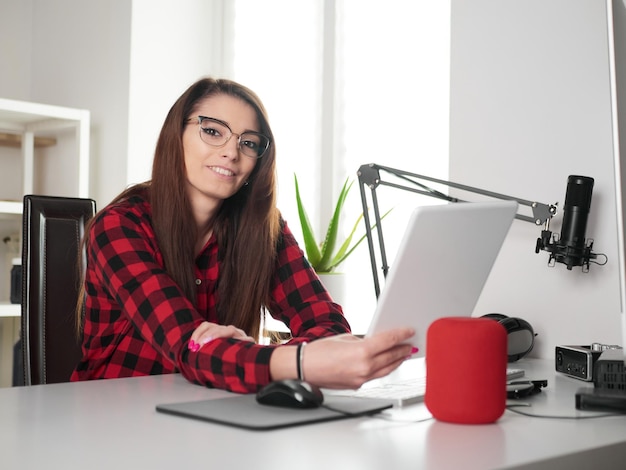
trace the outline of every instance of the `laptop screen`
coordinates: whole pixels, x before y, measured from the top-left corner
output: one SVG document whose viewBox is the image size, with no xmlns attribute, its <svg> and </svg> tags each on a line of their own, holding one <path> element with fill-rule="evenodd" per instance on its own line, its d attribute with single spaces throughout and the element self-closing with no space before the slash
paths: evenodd
<svg viewBox="0 0 626 470">
<path fill-rule="evenodd" d="M 494 202 L 471 202 L 417 207 L 412 213 L 394 261 L 390 269 L 367 335 L 397 327 L 410 326 L 417 331 L 411 343 L 420 350 L 415 357 L 423 356 L 426 350 L 426 332 L 431 323 L 440 317 L 471 316 L 486 281 L 517 211 L 518 204 L 514 201 L 498 201 Z"/>
</svg>

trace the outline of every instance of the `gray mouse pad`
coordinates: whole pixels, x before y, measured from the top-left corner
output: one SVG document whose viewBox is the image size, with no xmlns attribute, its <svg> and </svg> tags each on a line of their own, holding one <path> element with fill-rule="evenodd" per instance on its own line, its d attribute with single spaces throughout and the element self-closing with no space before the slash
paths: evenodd
<svg viewBox="0 0 626 470">
<path fill-rule="evenodd" d="M 257 404 L 255 394 L 233 396 L 228 398 L 156 405 L 156 410 L 160 412 L 253 430 L 268 430 L 341 419 L 374 414 L 393 406 L 391 401 L 366 398 L 331 396 L 325 398 L 324 405 L 330 408 L 299 409 Z"/>
</svg>

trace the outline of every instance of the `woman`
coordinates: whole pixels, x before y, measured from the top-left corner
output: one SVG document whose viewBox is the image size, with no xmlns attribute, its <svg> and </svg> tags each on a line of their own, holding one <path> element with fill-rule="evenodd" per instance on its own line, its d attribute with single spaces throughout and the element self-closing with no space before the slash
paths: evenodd
<svg viewBox="0 0 626 470">
<path fill-rule="evenodd" d="M 179 372 L 191 382 L 242 393 L 253 392 L 272 381 L 288 378 L 301 378 L 322 387 L 357 388 L 365 381 L 386 375 L 412 353 L 410 345 L 403 344 L 414 332 L 409 329 L 400 329 L 363 340 L 352 335 L 340 307 L 333 302 L 305 258 L 275 204 L 275 147 L 265 110 L 255 93 L 235 82 L 203 78 L 191 86 L 170 109 L 157 142 L 151 181 L 128 188 L 92 220 L 86 236 L 87 258 L 83 299 L 86 310 L 78 317 L 83 336 L 83 357 L 71 379 L 81 380 Z M 257 345 L 262 310 L 287 324 L 293 338 L 285 345 Z"/>
</svg>

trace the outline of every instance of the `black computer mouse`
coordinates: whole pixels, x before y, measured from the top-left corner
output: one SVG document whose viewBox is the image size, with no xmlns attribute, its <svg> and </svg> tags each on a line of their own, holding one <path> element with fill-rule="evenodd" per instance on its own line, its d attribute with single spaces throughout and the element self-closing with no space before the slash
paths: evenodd
<svg viewBox="0 0 626 470">
<path fill-rule="evenodd" d="M 323 394 L 319 387 L 300 380 L 290 379 L 273 381 L 258 391 L 256 398 L 257 402 L 264 405 L 298 408 L 318 408 L 323 402 Z"/>
</svg>

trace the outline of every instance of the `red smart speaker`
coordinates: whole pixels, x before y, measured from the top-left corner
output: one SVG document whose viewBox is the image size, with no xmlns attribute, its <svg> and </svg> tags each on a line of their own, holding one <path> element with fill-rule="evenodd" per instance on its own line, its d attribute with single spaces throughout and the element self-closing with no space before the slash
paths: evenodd
<svg viewBox="0 0 626 470">
<path fill-rule="evenodd" d="M 432 416 L 440 421 L 463 424 L 485 424 L 494 422 L 500 418 L 504 412 L 506 404 L 507 334 L 504 326 L 488 318 L 446 317 L 434 321 L 428 329 L 426 343 L 426 382 L 425 403 Z"/>
</svg>

